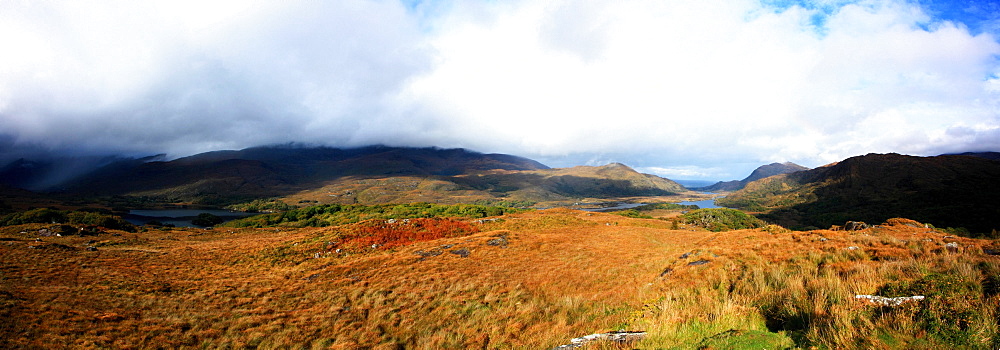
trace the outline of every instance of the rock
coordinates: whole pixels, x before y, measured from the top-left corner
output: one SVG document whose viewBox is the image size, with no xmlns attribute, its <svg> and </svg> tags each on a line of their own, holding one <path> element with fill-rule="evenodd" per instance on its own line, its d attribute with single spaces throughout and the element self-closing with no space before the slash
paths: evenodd
<svg viewBox="0 0 1000 350">
<path fill-rule="evenodd" d="M 673 269 L 668 267 L 658 276 L 663 277 L 669 274 L 673 272 Z"/>
<path fill-rule="evenodd" d="M 470 251 L 469 250 L 465 248 L 460 248 L 462 249 L 458 249 L 450 251 L 451 255 L 452 254 L 458 255 L 462 257 L 467 257 L 470 255 Z"/>
<path fill-rule="evenodd" d="M 638 331 L 617 331 L 613 332 L 592 334 L 581 337 L 571 339 L 571 343 L 559 346 L 553 349 L 569 349 L 582 347 L 588 343 L 596 341 L 606 341 L 621 344 L 628 344 L 638 342 L 642 340 L 646 336 L 646 332 Z"/>
<path fill-rule="evenodd" d="M 861 300 L 865 300 L 871 303 L 882 306 L 898 306 L 904 303 L 921 301 L 921 300 L 925 299 L 925 296 L 897 297 L 886 297 L 874 295 L 856 295 L 855 298 Z"/>
<path fill-rule="evenodd" d="M 413 253 L 422 257 L 429 257 L 441 255 L 443 252 L 440 250 L 435 249 L 430 251 L 426 251 L 420 250 Z"/>
<path fill-rule="evenodd" d="M 855 246 L 850 246 L 844 249 L 851 250 L 856 250 L 860 249 L 859 247 Z"/>
<path fill-rule="evenodd" d="M 494 238 L 487 241 L 485 245 L 494 246 L 506 246 L 508 245 L 508 241 L 505 236 L 499 236 Z"/>
<path fill-rule="evenodd" d="M 98 250 L 97 247 L 93 246 L 87 246 L 86 249 L 86 251 L 96 251 Z"/>
<path fill-rule="evenodd" d="M 710 263 L 710 261 L 708 260 L 699 260 L 687 264 L 687 266 L 695 266 L 702 265 Z"/>
<path fill-rule="evenodd" d="M 949 242 L 951 243 L 946 243 L 945 246 L 946 249 L 953 252 L 957 252 L 959 249 L 959 244 L 956 242 Z"/>
<path fill-rule="evenodd" d="M 857 221 L 847 221 L 844 226 L 843 229 L 846 231 L 853 231 L 862 230 L 866 229 L 870 227 L 869 225 L 863 222 Z"/>
</svg>

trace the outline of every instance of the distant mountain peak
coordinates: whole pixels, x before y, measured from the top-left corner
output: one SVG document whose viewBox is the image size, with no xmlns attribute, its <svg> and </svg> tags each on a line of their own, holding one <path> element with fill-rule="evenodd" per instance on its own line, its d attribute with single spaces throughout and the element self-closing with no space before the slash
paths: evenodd
<svg viewBox="0 0 1000 350">
<path fill-rule="evenodd" d="M 809 169 L 809 168 L 790 162 L 785 162 L 783 163 L 773 163 L 761 166 L 755 169 L 748 177 L 741 180 L 744 184 L 760 179 L 776 175 L 800 171 Z"/>
<path fill-rule="evenodd" d="M 711 191 L 735 191 L 741 189 L 751 182 L 772 176 L 806 170 L 810 169 L 809 168 L 787 161 L 782 163 L 775 162 L 758 167 L 748 176 L 742 180 L 719 182 L 710 186 L 701 188 L 698 190 Z"/>
</svg>

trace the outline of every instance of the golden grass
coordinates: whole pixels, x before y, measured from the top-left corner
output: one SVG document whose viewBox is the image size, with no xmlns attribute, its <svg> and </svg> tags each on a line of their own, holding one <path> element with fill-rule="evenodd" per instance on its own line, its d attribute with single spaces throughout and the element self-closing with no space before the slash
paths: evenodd
<svg viewBox="0 0 1000 350">
<path fill-rule="evenodd" d="M 94 237 L 42 237 L 43 242 L 34 242 L 41 224 L 0 228 L 0 348 L 190 348 L 439 349 L 444 348 L 543 349 L 566 343 L 573 337 L 625 328 L 650 332 L 646 341 L 631 346 L 642 348 L 690 348 L 705 338 L 731 329 L 782 331 L 800 345 L 839 348 L 906 348 L 944 344 L 922 331 L 917 307 L 885 311 L 854 301 L 854 294 L 872 294 L 888 282 L 915 280 L 933 271 L 979 282 L 1000 271 L 1000 263 L 981 252 L 989 241 L 944 237 L 930 230 L 897 225 L 858 232 L 824 231 L 772 233 L 759 229 L 715 233 L 695 230 L 671 230 L 669 222 L 559 209 L 513 214 L 493 222 L 461 224 L 475 227 L 447 237 L 378 247 L 348 244 L 351 233 L 370 232 L 372 225 L 297 229 L 195 229 L 153 230 L 137 233 L 114 232 Z M 982 328 L 968 344 L 994 344 L 997 296 L 970 303 L 993 310 L 971 315 L 970 324 Z M 945 242 L 959 242 L 958 250 L 944 249 Z"/>
</svg>

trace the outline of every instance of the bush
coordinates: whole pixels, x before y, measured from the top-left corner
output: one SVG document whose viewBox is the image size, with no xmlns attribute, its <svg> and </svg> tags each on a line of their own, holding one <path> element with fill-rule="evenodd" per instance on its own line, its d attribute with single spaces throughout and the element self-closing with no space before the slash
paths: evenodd
<svg viewBox="0 0 1000 350">
<path fill-rule="evenodd" d="M 714 232 L 734 230 L 760 228 L 765 227 L 766 223 L 737 209 L 718 208 L 693 210 L 680 216 L 683 222 L 687 224 L 705 228 Z"/>
<path fill-rule="evenodd" d="M 6 226 L 33 223 L 67 223 L 67 212 L 48 208 L 38 208 L 22 212 L 15 213 L 4 216 L 0 221 L 0 225 Z"/>
<path fill-rule="evenodd" d="M 425 203 L 413 203 L 409 204 L 357 205 L 342 205 L 338 204 L 322 205 L 296 209 L 281 213 L 265 214 L 227 222 L 223 226 L 232 227 L 271 227 L 275 226 L 308 227 L 334 226 L 374 219 L 382 220 L 444 217 L 463 218 L 481 218 L 525 211 L 521 209 L 502 207 L 465 204 L 444 205 Z"/>
<path fill-rule="evenodd" d="M 67 214 L 68 223 L 76 225 L 82 225 L 97 226 L 112 229 L 117 229 L 131 231 L 135 229 L 135 226 L 120 217 L 101 213 L 93 212 L 72 211 Z"/>
<path fill-rule="evenodd" d="M 226 209 L 247 212 L 282 212 L 294 209 L 297 207 L 285 203 L 277 199 L 258 199 L 250 202 L 232 205 L 225 207 Z M 316 201 L 300 201 L 300 203 L 305 203 L 314 202 Z"/>
<path fill-rule="evenodd" d="M 0 218 L 0 226 L 4 226 L 34 223 L 62 223 L 74 225 L 89 226 L 97 226 L 112 229 L 117 229 L 132 232 L 136 230 L 135 226 L 120 217 L 103 213 L 91 211 L 68 211 L 45 208 L 39 208 L 7 215 Z"/>
<path fill-rule="evenodd" d="M 214 226 L 222 223 L 225 221 L 221 217 L 208 213 L 200 213 L 196 218 L 191 221 L 194 225 L 198 226 L 207 227 Z"/>
<path fill-rule="evenodd" d="M 629 209 L 627 210 L 611 212 L 614 214 L 620 215 L 625 217 L 634 218 L 652 219 L 653 217 L 649 215 L 643 214 L 640 212 L 634 209 Z"/>
</svg>

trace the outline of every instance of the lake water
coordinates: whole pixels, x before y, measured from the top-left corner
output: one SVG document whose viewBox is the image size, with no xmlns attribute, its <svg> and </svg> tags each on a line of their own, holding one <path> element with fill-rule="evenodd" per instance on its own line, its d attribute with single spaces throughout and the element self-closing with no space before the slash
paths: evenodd
<svg viewBox="0 0 1000 350">
<path fill-rule="evenodd" d="M 147 222 L 155 220 L 165 224 L 172 224 L 178 227 L 199 227 L 192 224 L 191 220 L 195 219 L 200 213 L 207 213 L 218 216 L 226 221 L 256 215 L 260 213 L 250 213 L 216 209 L 167 209 L 163 210 L 130 210 L 128 214 L 124 215 L 123 219 L 135 225 L 142 225 Z"/>
<path fill-rule="evenodd" d="M 677 203 L 677 204 L 688 205 L 698 205 L 700 209 L 717 208 L 724 208 L 715 204 L 715 199 L 706 199 L 708 200 L 692 201 L 686 201 Z"/>
<path fill-rule="evenodd" d="M 611 211 L 616 211 L 625 210 L 637 207 L 644 205 L 644 203 L 618 203 L 614 206 L 605 207 L 597 208 L 585 208 L 579 210 L 588 211 L 598 212 Z"/>
</svg>

